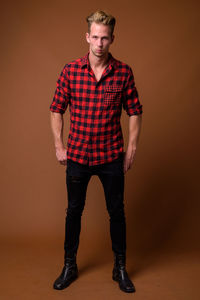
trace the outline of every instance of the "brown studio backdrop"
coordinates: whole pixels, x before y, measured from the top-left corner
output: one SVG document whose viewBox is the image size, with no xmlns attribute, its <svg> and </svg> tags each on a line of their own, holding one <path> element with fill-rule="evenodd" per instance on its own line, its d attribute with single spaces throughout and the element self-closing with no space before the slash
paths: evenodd
<svg viewBox="0 0 200 300">
<path fill-rule="evenodd" d="M 63 243 L 65 210 L 67 206 L 67 197 L 65 185 L 65 168 L 57 163 L 54 148 L 49 119 L 49 108 L 56 85 L 56 81 L 65 63 L 85 55 L 88 49 L 85 39 L 87 28 L 85 17 L 98 8 L 107 10 L 116 16 L 117 22 L 115 33 L 115 41 L 111 48 L 113 56 L 127 63 L 132 67 L 144 112 L 142 129 L 135 162 L 131 169 L 125 175 L 125 206 L 127 221 L 127 235 L 128 249 L 141 256 L 145 253 L 149 255 L 159 250 L 174 249 L 181 250 L 198 250 L 200 229 L 198 218 L 199 209 L 198 170 L 199 148 L 198 136 L 199 100 L 197 71 L 199 70 L 198 13 L 198 1 L 129 1 L 125 0 L 122 7 L 121 2 L 109 1 L 101 1 L 101 5 L 93 1 L 75 2 L 61 1 L 57 2 L 21 1 L 4 2 L 1 12 L 2 31 L 1 74 L 1 110 L 1 235 L 2 241 L 54 240 L 61 249 Z M 93 253 L 99 249 L 111 249 L 109 230 L 109 220 L 105 204 L 103 189 L 98 178 L 93 176 L 88 187 L 85 210 L 83 214 L 80 247 Z M 123 112 L 121 123 L 126 147 L 128 136 L 128 116 Z M 69 109 L 65 115 L 65 143 L 67 138 L 69 127 Z"/>
</svg>

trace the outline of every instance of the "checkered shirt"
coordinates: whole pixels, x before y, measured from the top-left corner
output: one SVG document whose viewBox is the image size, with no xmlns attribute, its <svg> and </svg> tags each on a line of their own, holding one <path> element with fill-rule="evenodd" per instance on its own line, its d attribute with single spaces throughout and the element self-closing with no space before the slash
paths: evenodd
<svg viewBox="0 0 200 300">
<path fill-rule="evenodd" d="M 70 129 L 67 142 L 67 158 L 79 163 L 92 166 L 112 161 L 120 156 L 124 151 L 124 143 L 120 120 L 122 109 L 123 108 L 129 116 L 142 114 L 142 106 L 140 103 L 137 90 L 135 86 L 134 77 L 131 67 L 124 63 L 117 60 L 109 53 L 109 59 L 108 64 L 103 73 L 99 81 L 96 80 L 93 70 L 91 69 L 88 57 L 89 53 L 84 56 L 65 65 L 56 83 L 56 88 L 53 100 L 50 106 L 50 111 L 63 114 L 69 105 L 70 117 Z"/>
</svg>

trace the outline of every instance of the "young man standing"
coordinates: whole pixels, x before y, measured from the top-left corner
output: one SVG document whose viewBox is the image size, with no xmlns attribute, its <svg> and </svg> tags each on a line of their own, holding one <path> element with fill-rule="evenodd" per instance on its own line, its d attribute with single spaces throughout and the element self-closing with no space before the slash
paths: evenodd
<svg viewBox="0 0 200 300">
<path fill-rule="evenodd" d="M 132 70 L 128 65 L 117 60 L 109 53 L 109 48 L 114 39 L 113 31 L 115 24 L 115 18 L 102 11 L 98 11 L 87 17 L 88 27 L 88 33 L 86 33 L 86 39 L 89 44 L 89 52 L 83 57 L 65 65 L 58 79 L 55 94 L 50 108 L 51 112 L 51 125 L 54 138 L 57 159 L 61 164 L 66 166 L 66 182 L 68 197 L 68 206 L 66 216 L 64 250 L 64 266 L 60 275 L 54 283 L 54 288 L 60 290 L 65 288 L 78 277 L 78 271 L 76 259 L 81 228 L 81 218 L 84 207 L 88 183 L 92 175 L 97 175 L 103 185 L 107 209 L 110 217 L 110 233 L 114 258 L 114 265 L 112 275 L 113 280 L 117 281 L 121 290 L 125 292 L 134 292 L 135 288 L 126 271 L 126 221 L 124 211 L 124 175 L 132 165 L 140 132 L 141 124 L 142 105 L 140 104 Z M 120 121 L 122 106 L 129 116 L 129 137 L 127 149 L 124 153 L 124 142 Z M 67 150 L 63 143 L 63 115 L 69 105 L 70 114 L 70 130 L 67 143 Z"/>
</svg>

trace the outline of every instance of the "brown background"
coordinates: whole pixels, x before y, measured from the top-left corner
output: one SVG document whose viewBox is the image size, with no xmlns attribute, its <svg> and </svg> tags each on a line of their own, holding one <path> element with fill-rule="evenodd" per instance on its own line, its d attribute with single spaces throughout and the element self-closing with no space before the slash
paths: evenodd
<svg viewBox="0 0 200 300">
<path fill-rule="evenodd" d="M 198 289 L 200 236 L 199 215 L 200 202 L 199 183 L 199 93 L 198 87 L 199 61 L 199 1 L 105 1 L 62 1 L 6 1 L 1 6 L 1 175 L 1 229 L 2 269 L 1 292 L 4 299 L 43 299 L 47 297 L 51 299 L 64 298 L 68 295 L 75 299 L 84 298 L 121 298 L 127 296 L 117 289 L 116 284 L 111 281 L 112 257 L 108 214 L 106 210 L 103 188 L 97 176 L 93 176 L 88 187 L 86 204 L 82 220 L 82 228 L 78 258 L 80 277 L 71 287 L 61 292 L 53 290 L 51 285 L 61 270 L 63 262 L 64 220 L 67 201 L 65 182 L 65 169 L 57 163 L 54 148 L 49 119 L 49 108 L 56 86 L 56 81 L 65 63 L 82 56 L 89 50 L 84 36 L 87 29 L 85 17 L 97 9 L 103 9 L 113 14 L 117 20 L 115 31 L 115 41 L 111 48 L 113 56 L 127 63 L 132 67 L 144 112 L 142 129 L 135 162 L 132 167 L 126 174 L 125 205 L 127 220 L 127 243 L 128 269 L 138 291 L 134 297 L 140 299 L 199 299 L 200 295 Z M 124 110 L 121 120 L 126 147 L 128 137 L 128 117 Z M 67 138 L 69 126 L 69 109 L 65 115 L 65 143 Z"/>
</svg>

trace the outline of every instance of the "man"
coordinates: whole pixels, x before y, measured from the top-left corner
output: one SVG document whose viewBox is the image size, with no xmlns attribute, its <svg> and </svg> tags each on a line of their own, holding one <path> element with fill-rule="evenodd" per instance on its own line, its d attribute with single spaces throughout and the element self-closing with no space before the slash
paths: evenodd
<svg viewBox="0 0 200 300">
<path fill-rule="evenodd" d="M 128 65 L 117 60 L 109 53 L 109 48 L 114 39 L 113 31 L 115 24 L 115 18 L 102 11 L 98 11 L 87 17 L 88 27 L 88 33 L 86 33 L 86 39 L 89 44 L 89 52 L 83 57 L 65 65 L 57 81 L 57 86 L 51 106 L 51 125 L 54 138 L 57 160 L 66 167 L 66 181 L 68 197 L 68 205 L 66 217 L 64 250 L 65 249 L 63 270 L 54 283 L 54 288 L 60 290 L 65 288 L 78 277 L 78 271 L 76 259 L 81 228 L 81 218 L 84 207 L 87 188 L 91 175 L 97 175 L 103 185 L 107 208 L 110 218 L 110 232 L 114 257 L 114 266 L 112 276 L 113 280 L 117 281 L 121 290 L 125 292 L 134 292 L 135 288 L 129 277 L 125 267 L 126 259 L 126 226 L 124 210 L 124 175 L 131 167 L 135 154 L 141 126 L 142 106 L 139 101 L 132 71 Z M 129 116 L 129 137 L 127 149 L 124 153 L 124 144 L 120 121 L 122 106 Z M 66 150 L 63 143 L 63 115 L 69 105 L 70 114 L 70 129 Z"/>
</svg>

